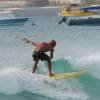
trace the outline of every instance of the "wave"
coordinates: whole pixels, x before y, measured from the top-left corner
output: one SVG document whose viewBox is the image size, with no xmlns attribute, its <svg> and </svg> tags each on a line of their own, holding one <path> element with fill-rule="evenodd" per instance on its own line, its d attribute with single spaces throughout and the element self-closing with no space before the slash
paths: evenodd
<svg viewBox="0 0 100 100">
<path fill-rule="evenodd" d="M 86 69 L 84 68 L 88 69 L 88 72 L 95 78 L 100 80 L 100 53 L 94 53 L 96 54 L 92 54 L 87 56 L 83 56 L 78 58 L 74 58 L 74 59 L 70 57 L 71 58 L 67 58 L 66 56 L 65 60 L 70 61 L 68 62 L 72 65 L 70 66 L 73 66 L 73 68 L 78 69 Z"/>
<path fill-rule="evenodd" d="M 8 68 L 0 70 L 0 93 L 3 93 L 8 95 L 12 95 L 25 91 L 32 93 L 41 95 L 53 98 L 64 100 L 74 99 L 75 100 L 87 100 L 88 96 L 84 91 L 84 90 L 79 82 L 74 79 L 70 79 L 64 80 L 65 79 L 60 80 L 56 80 L 49 77 L 45 75 L 38 74 L 37 76 L 37 74 L 33 74 L 27 71 L 28 70 L 24 71 L 22 69 L 18 68 Z"/>
</svg>

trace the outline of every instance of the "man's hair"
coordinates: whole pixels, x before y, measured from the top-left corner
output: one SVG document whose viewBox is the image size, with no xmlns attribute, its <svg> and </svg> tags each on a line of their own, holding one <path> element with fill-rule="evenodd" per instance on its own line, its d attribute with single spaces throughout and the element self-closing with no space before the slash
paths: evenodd
<svg viewBox="0 0 100 100">
<path fill-rule="evenodd" d="M 55 40 L 51 40 L 50 42 L 53 47 L 57 46 L 56 45 L 56 41 Z"/>
</svg>

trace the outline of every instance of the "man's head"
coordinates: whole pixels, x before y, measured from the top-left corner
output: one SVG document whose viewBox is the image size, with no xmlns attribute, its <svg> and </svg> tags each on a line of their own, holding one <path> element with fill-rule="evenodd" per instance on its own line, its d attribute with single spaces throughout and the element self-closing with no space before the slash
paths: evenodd
<svg viewBox="0 0 100 100">
<path fill-rule="evenodd" d="M 55 40 L 51 40 L 49 43 L 53 46 L 51 47 L 55 47 L 56 45 L 56 41 Z"/>
</svg>

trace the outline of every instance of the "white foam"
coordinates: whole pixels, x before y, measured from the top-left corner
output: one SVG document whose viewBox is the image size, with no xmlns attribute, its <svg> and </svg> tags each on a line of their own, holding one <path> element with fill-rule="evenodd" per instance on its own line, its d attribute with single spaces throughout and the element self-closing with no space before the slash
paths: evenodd
<svg viewBox="0 0 100 100">
<path fill-rule="evenodd" d="M 78 58 L 72 59 L 68 59 L 64 58 L 67 60 L 71 63 L 74 68 L 80 69 L 84 69 L 84 68 L 88 69 L 88 70 L 92 76 L 98 79 L 100 79 L 100 53 L 94 53 L 96 54 L 92 54 L 87 56 L 83 56 Z"/>
<path fill-rule="evenodd" d="M 54 98 L 59 99 L 66 100 L 72 98 L 70 99 L 79 100 L 87 100 L 88 97 L 83 90 L 78 82 L 74 80 L 69 79 L 67 80 L 56 80 L 48 77 L 44 75 L 41 75 L 33 74 L 29 72 L 25 72 L 20 70 L 22 69 L 12 68 L 14 69 L 9 68 L 8 69 L 4 69 L 0 71 L 0 93 L 2 93 L 6 94 L 11 95 L 22 92 L 23 91 L 25 91 L 38 94 L 45 96 Z"/>
</svg>

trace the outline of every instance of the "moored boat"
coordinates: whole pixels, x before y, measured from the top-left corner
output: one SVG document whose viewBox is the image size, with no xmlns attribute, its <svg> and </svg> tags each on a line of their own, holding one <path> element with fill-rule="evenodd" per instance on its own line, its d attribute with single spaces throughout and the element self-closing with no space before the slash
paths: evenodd
<svg viewBox="0 0 100 100">
<path fill-rule="evenodd" d="M 59 11 L 59 16 L 65 17 L 66 15 L 66 17 L 75 16 L 83 16 L 94 15 L 98 13 L 96 11 L 92 11 L 82 10 L 78 7 L 70 7 L 62 6 L 60 12 Z"/>
<path fill-rule="evenodd" d="M 80 17 L 74 18 L 76 17 L 70 18 L 68 25 L 70 26 L 73 25 L 100 25 L 100 15 L 95 15 L 93 16 L 84 16 L 86 17 L 82 16 L 84 17 Z"/>
<path fill-rule="evenodd" d="M 0 25 L 21 25 L 25 23 L 29 18 L 27 17 L 15 17 L 12 13 L 11 11 L 0 11 Z"/>
<path fill-rule="evenodd" d="M 81 7 L 81 10 L 100 10 L 100 5 L 89 5 L 91 6 L 87 6 Z"/>
</svg>

